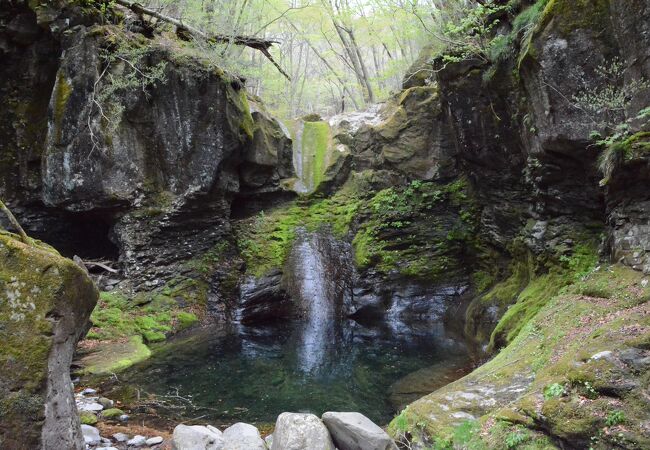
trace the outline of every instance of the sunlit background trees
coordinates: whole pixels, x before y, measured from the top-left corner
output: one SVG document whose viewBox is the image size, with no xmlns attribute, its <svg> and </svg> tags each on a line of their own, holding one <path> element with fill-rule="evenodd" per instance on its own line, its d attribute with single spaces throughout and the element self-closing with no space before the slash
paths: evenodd
<svg viewBox="0 0 650 450">
<path fill-rule="evenodd" d="M 315 112 L 325 115 L 362 108 L 366 105 L 383 99 L 400 88 L 405 73 L 424 47 L 445 45 L 439 34 L 445 22 L 470 2 L 461 0 L 148 0 L 144 5 L 211 33 L 253 36 L 279 40 L 270 52 L 290 78 L 286 78 L 260 53 L 252 49 L 227 43 L 211 45 L 196 41 L 202 54 L 227 70 L 244 77 L 250 92 L 263 98 L 269 109 L 281 117 L 289 118 Z"/>
</svg>

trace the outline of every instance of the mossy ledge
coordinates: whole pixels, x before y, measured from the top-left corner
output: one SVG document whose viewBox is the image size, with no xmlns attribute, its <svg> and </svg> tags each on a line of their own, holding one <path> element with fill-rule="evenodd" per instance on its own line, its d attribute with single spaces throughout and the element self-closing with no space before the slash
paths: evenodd
<svg viewBox="0 0 650 450">
<path fill-rule="evenodd" d="M 519 301 L 526 305 L 535 296 L 543 302 L 531 319 L 518 321 L 523 324 L 505 348 L 491 360 L 463 378 L 409 405 L 389 426 L 390 433 L 398 440 L 416 442 L 437 449 L 467 448 L 478 449 L 502 449 L 506 441 L 508 448 L 547 449 L 563 448 L 564 443 L 583 448 L 611 448 L 623 444 L 627 448 L 648 448 L 650 441 L 642 426 L 650 420 L 650 410 L 641 398 L 641 392 L 650 385 L 648 371 L 639 366 L 650 345 L 650 288 L 643 274 L 621 265 L 601 265 L 585 273 L 570 269 L 563 274 L 570 281 L 561 288 L 555 280 L 550 284 L 551 274 L 533 277 L 521 293 Z M 497 327 L 504 328 L 512 319 L 513 313 L 504 316 Z"/>
</svg>

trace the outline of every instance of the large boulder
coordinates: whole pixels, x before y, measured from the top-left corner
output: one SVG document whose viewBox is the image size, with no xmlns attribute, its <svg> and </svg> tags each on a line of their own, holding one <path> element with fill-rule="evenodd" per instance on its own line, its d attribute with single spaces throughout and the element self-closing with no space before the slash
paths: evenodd
<svg viewBox="0 0 650 450">
<path fill-rule="evenodd" d="M 224 430 L 223 435 L 225 443 L 225 449 L 230 450 L 266 450 L 265 442 L 261 437 L 260 433 L 256 427 L 252 425 L 244 423 L 237 423 Z"/>
<path fill-rule="evenodd" d="M 327 412 L 323 414 L 322 419 L 329 431 L 335 443 L 339 450 L 396 450 L 397 448 L 394 442 L 385 431 L 365 416 L 357 412 Z"/>
<path fill-rule="evenodd" d="M 62 257 L 54 249 L 38 244 L 25 244 L 8 233 L 0 231 L 0 343 L 0 433 L 0 448 L 53 448 L 82 449 L 84 444 L 69 375 L 72 358 L 76 343 L 86 328 L 90 314 L 98 299 L 98 291 L 86 273 L 72 261 Z"/>
<path fill-rule="evenodd" d="M 217 429 L 213 427 L 208 427 L 196 425 L 190 426 L 180 424 L 173 430 L 172 443 L 172 450 L 224 450 L 224 439 L 221 432 Z"/>
<path fill-rule="evenodd" d="M 271 450 L 334 450 L 335 448 L 329 433 L 325 426 L 318 417 L 312 414 L 292 413 L 285 412 L 279 415 L 276 423 Z"/>
</svg>

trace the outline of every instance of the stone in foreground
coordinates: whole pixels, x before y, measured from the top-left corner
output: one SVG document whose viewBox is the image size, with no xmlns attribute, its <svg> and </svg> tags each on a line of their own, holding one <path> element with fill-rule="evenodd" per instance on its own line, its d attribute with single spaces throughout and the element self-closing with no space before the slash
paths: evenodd
<svg viewBox="0 0 650 450">
<path fill-rule="evenodd" d="M 81 425 L 81 429 L 83 437 L 85 444 L 90 445 L 96 445 L 100 443 L 101 439 L 99 431 L 97 428 L 87 425 Z"/>
<path fill-rule="evenodd" d="M 213 427 L 208 428 L 204 426 L 188 426 L 180 424 L 174 430 L 172 440 L 172 450 L 223 450 L 225 449 L 223 436 L 219 430 Z"/>
<path fill-rule="evenodd" d="M 92 281 L 81 268 L 70 260 L 63 257 L 50 247 L 35 242 L 29 245 L 17 240 L 14 235 L 0 231 L 0 343 L 0 448 L 13 448 L 81 450 L 85 448 L 71 383 L 70 367 L 76 343 L 88 323 L 88 319 L 98 299 L 98 293 Z"/>
<path fill-rule="evenodd" d="M 257 428 L 252 425 L 244 423 L 237 423 L 224 430 L 223 435 L 225 443 L 225 449 L 230 450 L 266 450 L 265 444 Z"/>
<path fill-rule="evenodd" d="M 397 450 L 396 445 L 386 432 L 365 416 L 357 412 L 327 412 L 323 414 L 322 419 L 339 450 Z"/>
<path fill-rule="evenodd" d="M 335 448 L 329 433 L 325 426 L 318 417 L 312 414 L 291 413 L 285 412 L 278 417 L 273 437 L 273 444 L 271 450 L 334 450 Z"/>
</svg>

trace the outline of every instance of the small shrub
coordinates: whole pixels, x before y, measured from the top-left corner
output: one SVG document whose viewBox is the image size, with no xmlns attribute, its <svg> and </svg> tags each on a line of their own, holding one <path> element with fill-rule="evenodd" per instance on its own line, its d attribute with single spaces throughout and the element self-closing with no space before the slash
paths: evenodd
<svg viewBox="0 0 650 450">
<path fill-rule="evenodd" d="M 609 427 L 617 425 L 624 423 L 626 419 L 625 417 L 625 413 L 621 410 L 614 410 L 609 413 L 606 419 L 605 424 Z"/>
<path fill-rule="evenodd" d="M 510 449 L 514 449 L 518 447 L 518 446 L 527 442 L 532 438 L 523 428 L 519 427 L 516 430 L 509 433 L 505 436 L 505 441 L 506 448 Z"/>
<path fill-rule="evenodd" d="M 549 385 L 544 388 L 544 393 L 543 393 L 545 400 L 549 400 L 549 399 L 562 396 L 566 393 L 565 386 L 562 384 L 556 383 L 552 383 L 554 384 Z"/>
</svg>

